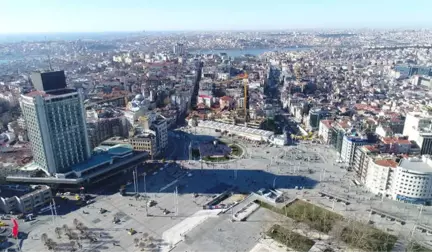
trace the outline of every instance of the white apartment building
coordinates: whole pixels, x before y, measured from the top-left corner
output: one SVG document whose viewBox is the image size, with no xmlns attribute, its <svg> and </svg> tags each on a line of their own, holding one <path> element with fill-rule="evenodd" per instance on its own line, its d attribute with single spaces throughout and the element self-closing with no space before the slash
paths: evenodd
<svg viewBox="0 0 432 252">
<path fill-rule="evenodd" d="M 408 140 L 414 140 L 419 146 L 421 150 L 421 154 L 432 154 L 432 114 L 426 111 L 420 112 L 411 112 L 407 114 L 404 126 L 403 135 L 408 136 Z"/>
<path fill-rule="evenodd" d="M 429 155 L 424 155 L 420 158 L 407 158 L 403 159 L 398 163 L 392 159 L 382 159 L 370 160 L 368 170 L 365 181 L 365 185 L 372 193 L 390 198 L 394 200 L 417 204 L 430 204 L 432 200 L 432 160 Z"/>
<path fill-rule="evenodd" d="M 352 166 L 354 160 L 354 156 L 356 148 L 356 147 L 366 145 L 368 144 L 367 138 L 366 138 L 362 136 L 353 136 L 345 135 L 343 139 L 341 151 L 341 160 L 346 163 L 350 166 Z"/>
<path fill-rule="evenodd" d="M 332 126 L 331 124 L 332 120 L 321 120 L 319 124 L 319 130 L 318 134 L 323 140 L 324 144 L 330 144 L 331 136 L 332 132 L 331 130 Z"/>
<path fill-rule="evenodd" d="M 409 158 L 401 160 L 401 161 L 396 169 L 392 183 L 392 191 L 391 195 L 392 199 L 406 202 L 423 204 L 432 202 L 432 158 L 428 155 L 424 155 L 420 158 Z"/>
<path fill-rule="evenodd" d="M 391 194 L 391 182 L 395 173 L 395 169 L 398 164 L 394 160 L 390 159 L 383 159 L 375 160 L 371 159 L 369 162 L 369 166 L 367 172 L 365 181 L 365 185 L 368 190 L 375 194 L 387 196 Z"/>
<path fill-rule="evenodd" d="M 425 111 L 421 111 L 423 112 L 411 112 L 406 115 L 406 116 L 403 133 L 404 136 L 408 136 L 409 140 L 417 140 L 417 138 L 420 133 L 421 132 L 425 131 L 427 132 L 431 131 L 432 127 L 432 115 Z"/>
</svg>

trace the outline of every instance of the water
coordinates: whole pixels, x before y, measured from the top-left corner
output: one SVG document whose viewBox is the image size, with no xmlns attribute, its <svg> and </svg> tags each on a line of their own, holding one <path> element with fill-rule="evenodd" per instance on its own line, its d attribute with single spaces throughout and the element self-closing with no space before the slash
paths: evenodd
<svg viewBox="0 0 432 252">
<path fill-rule="evenodd" d="M 201 50 L 193 51 L 190 53 L 199 54 L 213 54 L 226 53 L 228 56 L 233 57 L 239 57 L 246 54 L 257 56 L 266 52 L 275 51 L 291 51 L 306 50 L 311 48 L 309 47 L 288 47 L 284 48 L 268 48 L 240 49 L 226 49 L 228 50 L 223 49 L 207 50 Z"/>
<path fill-rule="evenodd" d="M 18 34 L 0 34 L 0 43 L 12 43 L 24 41 L 25 42 L 50 41 L 64 41 L 87 40 L 108 40 L 132 36 L 139 34 L 140 33 L 122 32 L 102 32 L 98 33 L 40 33 Z"/>
</svg>

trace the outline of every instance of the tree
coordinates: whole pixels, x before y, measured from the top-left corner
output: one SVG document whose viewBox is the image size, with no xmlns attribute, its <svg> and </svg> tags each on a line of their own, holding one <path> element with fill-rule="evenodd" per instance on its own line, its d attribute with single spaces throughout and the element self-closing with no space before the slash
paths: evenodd
<svg viewBox="0 0 432 252">
<path fill-rule="evenodd" d="M 78 219 L 75 218 L 73 221 L 74 226 L 77 228 L 77 227 L 80 223 Z"/>
<path fill-rule="evenodd" d="M 71 251 L 76 251 L 76 242 L 74 241 L 70 241 L 70 244 L 69 244 Z"/>
<path fill-rule="evenodd" d="M 68 233 L 70 231 L 68 225 L 66 224 L 65 223 L 62 227 L 65 233 Z"/>
<path fill-rule="evenodd" d="M 56 227 L 55 230 L 55 232 L 59 240 L 61 237 L 61 228 L 60 227 Z"/>
<path fill-rule="evenodd" d="M 56 243 L 50 238 L 48 238 L 46 242 L 46 247 L 47 245 L 48 250 L 53 250 L 56 245 Z"/>
<path fill-rule="evenodd" d="M 41 240 L 44 244 L 45 246 L 46 244 L 48 239 L 48 235 L 45 233 L 44 232 L 41 236 Z"/>
</svg>

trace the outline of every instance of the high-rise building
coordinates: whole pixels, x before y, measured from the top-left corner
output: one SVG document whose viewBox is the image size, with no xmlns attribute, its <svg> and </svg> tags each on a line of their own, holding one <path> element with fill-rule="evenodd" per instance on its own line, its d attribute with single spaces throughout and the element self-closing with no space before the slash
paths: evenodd
<svg viewBox="0 0 432 252">
<path fill-rule="evenodd" d="M 308 120 L 306 120 L 306 125 L 308 130 L 315 130 L 319 129 L 319 125 L 321 120 L 327 118 L 331 116 L 331 112 L 327 110 L 325 110 L 321 108 L 312 108 L 309 112 L 308 116 Z"/>
<path fill-rule="evenodd" d="M 154 130 L 156 132 L 157 140 L 156 138 L 157 148 L 160 153 L 161 152 L 165 150 L 167 148 L 168 144 L 168 135 L 167 120 L 163 117 L 160 114 L 151 124 L 150 129 Z"/>
<path fill-rule="evenodd" d="M 177 55 L 184 55 L 185 51 L 184 44 L 180 43 L 177 43 L 173 48 L 173 53 Z"/>
<path fill-rule="evenodd" d="M 28 135 L 31 145 L 34 161 L 43 170 L 48 174 L 53 175 L 57 173 L 65 173 L 71 170 L 72 166 L 88 159 L 91 155 L 91 151 L 88 139 L 86 124 L 86 117 L 83 102 L 83 97 L 81 93 L 74 89 L 67 88 L 64 71 L 55 72 L 33 73 L 31 77 L 32 82 L 36 90 L 25 94 L 21 95 L 20 103 L 27 127 Z"/>
<path fill-rule="evenodd" d="M 411 112 L 406 115 L 405 123 L 403 133 L 406 136 L 408 136 L 408 140 L 414 140 L 419 146 L 421 150 L 421 154 L 432 154 L 432 114 L 426 110 L 422 112 Z"/>
<path fill-rule="evenodd" d="M 367 138 L 364 136 L 359 136 L 345 135 L 342 142 L 341 155 L 341 160 L 349 165 L 350 168 L 353 168 L 354 160 L 354 155 L 357 147 L 361 146 L 366 145 L 369 143 Z"/>
</svg>

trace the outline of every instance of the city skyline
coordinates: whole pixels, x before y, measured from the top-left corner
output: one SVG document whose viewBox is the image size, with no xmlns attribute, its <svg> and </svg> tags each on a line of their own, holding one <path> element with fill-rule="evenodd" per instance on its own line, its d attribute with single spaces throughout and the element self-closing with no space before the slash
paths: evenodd
<svg viewBox="0 0 432 252">
<path fill-rule="evenodd" d="M 97 0 L 89 2 L 81 0 L 70 2 L 51 0 L 45 1 L 41 4 L 28 0 L 7 1 L 0 2 L 0 7 L 5 10 L 0 19 L 1 25 L 0 34 L 21 33 L 53 33 L 64 32 L 68 33 L 85 32 L 110 32 L 155 31 L 220 30 L 278 30 L 301 29 L 348 29 L 371 28 L 427 28 L 432 27 L 432 21 L 429 17 L 428 11 L 432 6 L 431 2 L 419 0 L 404 4 L 399 0 L 349 2 L 337 0 L 324 1 L 308 0 L 299 2 L 274 0 L 265 2 L 259 1 L 231 1 L 225 0 L 205 3 L 195 0 L 190 0 L 185 2 L 169 1 L 142 1 L 132 0 L 119 2 L 110 0 L 106 1 Z"/>
</svg>

